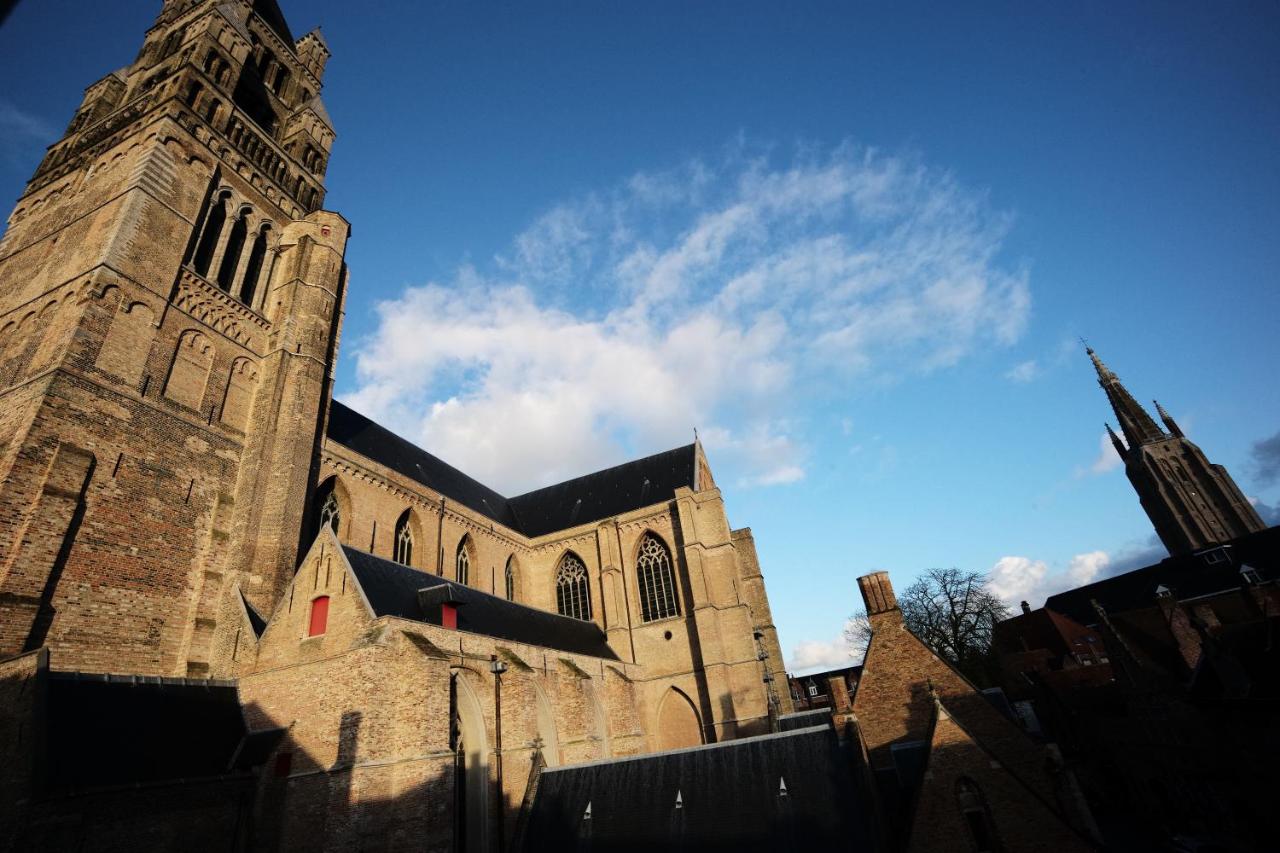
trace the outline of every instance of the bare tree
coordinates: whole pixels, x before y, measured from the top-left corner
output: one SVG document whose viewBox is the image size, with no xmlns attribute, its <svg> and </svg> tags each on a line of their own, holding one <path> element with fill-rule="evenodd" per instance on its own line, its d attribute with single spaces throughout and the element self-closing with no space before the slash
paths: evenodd
<svg viewBox="0 0 1280 853">
<path fill-rule="evenodd" d="M 986 683 L 985 670 L 991 647 L 994 623 L 1008 617 L 1011 611 L 988 589 L 985 575 L 955 568 L 943 569 L 929 569 L 898 596 L 898 604 L 907 627 L 937 654 L 976 682 Z M 855 654 L 865 649 L 870 637 L 870 626 L 864 610 L 852 615 L 846 626 L 845 637 Z"/>
<path fill-rule="evenodd" d="M 859 609 L 846 622 L 843 634 L 846 644 L 854 658 L 861 661 L 865 654 L 871 638 L 871 630 L 869 618 L 865 609 Z"/>
</svg>

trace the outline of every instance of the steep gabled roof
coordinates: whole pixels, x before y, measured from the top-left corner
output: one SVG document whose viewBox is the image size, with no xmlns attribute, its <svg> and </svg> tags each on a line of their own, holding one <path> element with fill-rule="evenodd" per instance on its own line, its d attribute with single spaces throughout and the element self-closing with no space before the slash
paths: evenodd
<svg viewBox="0 0 1280 853">
<path fill-rule="evenodd" d="M 694 486 L 696 445 L 690 444 L 510 498 L 505 497 L 424 450 L 335 400 L 331 405 L 326 438 L 403 475 L 507 527 L 532 537 L 592 522 L 672 499 L 677 488 Z"/>
<path fill-rule="evenodd" d="M 683 486 L 692 487 L 694 482 L 695 445 L 691 444 L 510 498 L 510 504 L 523 532 L 529 536 L 536 536 L 609 517 L 671 499 L 676 489 Z"/>
<path fill-rule="evenodd" d="M 293 50 L 295 44 L 295 40 L 290 31 L 285 18 L 276 0 L 254 0 L 253 9 L 274 32 Z"/>
<path fill-rule="evenodd" d="M 350 449 L 459 503 L 509 528 L 518 529 L 514 518 L 503 496 L 436 457 L 335 400 L 330 408 L 326 438 Z"/>
<path fill-rule="evenodd" d="M 344 545 L 343 551 L 375 616 L 392 616 L 437 625 L 441 624 L 441 605 L 446 599 L 457 604 L 457 629 L 529 645 L 613 660 L 618 658 L 608 645 L 605 633 L 596 624 L 525 606 Z"/>
<path fill-rule="evenodd" d="M 818 726 L 666 752 L 604 760 L 542 770 L 523 836 L 522 850 L 732 850 L 736 851 L 817 850 L 871 851 L 877 849 L 873 830 L 875 805 L 870 793 L 854 777 L 855 756 L 839 742 L 829 722 Z"/>
</svg>

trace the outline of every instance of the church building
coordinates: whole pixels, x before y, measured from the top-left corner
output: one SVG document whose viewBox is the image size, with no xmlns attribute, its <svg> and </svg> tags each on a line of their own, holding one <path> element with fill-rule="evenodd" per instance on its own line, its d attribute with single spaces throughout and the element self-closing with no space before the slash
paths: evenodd
<svg viewBox="0 0 1280 853">
<path fill-rule="evenodd" d="M 751 530 L 732 526 L 702 445 L 689 444 L 517 496 L 504 496 L 331 398 L 344 308 L 352 281 L 344 259 L 351 225 L 323 203 L 335 128 L 320 95 L 330 51 L 318 29 L 295 38 L 274 0 L 165 0 L 134 61 L 96 81 L 18 199 L 0 248 L 0 850 L 381 850 L 700 849 L 945 849 L 960 832 L 971 850 L 1091 849 L 1068 820 L 1043 753 L 903 627 L 885 575 L 862 586 L 878 629 L 855 702 L 844 692 L 829 709 L 795 715 Z"/>
</svg>

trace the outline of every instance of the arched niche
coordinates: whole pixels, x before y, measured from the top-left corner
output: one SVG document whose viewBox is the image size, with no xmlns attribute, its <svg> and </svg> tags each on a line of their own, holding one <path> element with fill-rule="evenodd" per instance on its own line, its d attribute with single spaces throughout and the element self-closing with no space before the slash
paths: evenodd
<svg viewBox="0 0 1280 853">
<path fill-rule="evenodd" d="M 665 693 L 659 705 L 655 738 L 659 750 L 668 750 L 701 745 L 704 741 L 701 722 L 695 707 L 686 694 L 672 686 Z"/>
<path fill-rule="evenodd" d="M 463 672 L 455 672 L 451 682 L 454 709 L 451 747 L 455 754 L 455 795 L 454 810 L 456 849 L 470 853 L 480 853 L 488 850 L 488 791 L 489 779 L 488 760 L 489 748 L 481 704 Z"/>
</svg>

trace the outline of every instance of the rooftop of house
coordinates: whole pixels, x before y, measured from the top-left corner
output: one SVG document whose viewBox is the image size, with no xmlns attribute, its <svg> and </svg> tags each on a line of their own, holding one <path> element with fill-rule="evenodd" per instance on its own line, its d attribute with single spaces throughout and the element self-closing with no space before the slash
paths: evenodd
<svg viewBox="0 0 1280 853">
<path fill-rule="evenodd" d="M 509 498 L 335 400 L 331 405 L 326 438 L 427 487 L 515 531 L 533 537 L 599 520 L 672 499 L 677 488 L 694 486 L 696 445 L 690 444 Z"/>
<path fill-rule="evenodd" d="M 552 613 L 501 598 L 348 546 L 342 546 L 345 556 L 376 616 L 392 616 L 435 625 L 443 624 L 442 611 L 445 604 L 456 607 L 456 629 L 524 644 L 611 660 L 619 659 L 608 644 L 605 633 L 594 623 Z"/>
<path fill-rule="evenodd" d="M 875 850 L 870 793 L 855 780 L 849 746 L 841 746 L 829 721 L 820 725 L 714 744 L 639 756 L 596 761 L 543 770 L 527 822 L 524 849 L 660 849 L 762 851 L 813 849 Z"/>
<path fill-rule="evenodd" d="M 1098 623 L 1098 616 L 1091 603 L 1095 600 L 1111 614 L 1155 605 L 1158 587 L 1164 586 L 1180 601 L 1240 588 L 1245 581 L 1242 570 L 1245 566 L 1251 567 L 1262 581 L 1280 580 L 1280 527 L 1272 527 L 1234 540 L 1221 546 L 1196 553 L 1167 558 L 1158 563 L 1051 596 L 1045 601 L 1045 607 L 1086 626 Z"/>
</svg>

